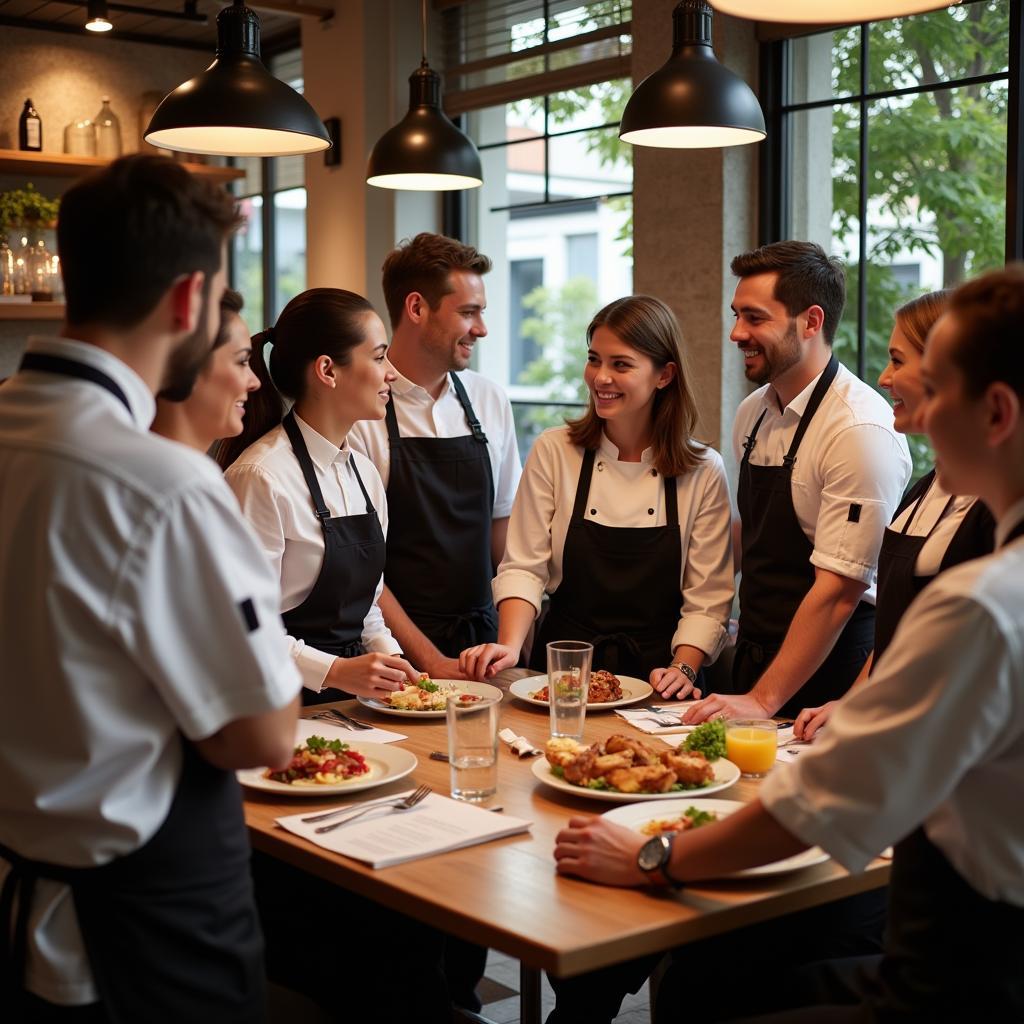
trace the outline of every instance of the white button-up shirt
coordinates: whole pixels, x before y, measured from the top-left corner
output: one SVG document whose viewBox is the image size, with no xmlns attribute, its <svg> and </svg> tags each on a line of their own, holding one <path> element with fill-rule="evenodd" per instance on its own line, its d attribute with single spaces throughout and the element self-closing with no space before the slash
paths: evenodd
<svg viewBox="0 0 1024 1024">
<path fill-rule="evenodd" d="M 928 489 L 919 502 L 912 503 L 897 516 L 890 528 L 897 533 L 902 533 L 905 526 L 907 536 L 927 536 L 926 540 L 915 562 L 915 576 L 930 577 L 938 573 L 949 546 L 968 512 L 978 499 L 968 496 L 956 496 L 950 501 L 951 495 L 941 487 L 937 479 L 933 479 Z"/>
<path fill-rule="evenodd" d="M 894 429 L 890 404 L 842 365 L 803 436 L 791 477 L 792 502 L 798 522 L 813 546 L 810 564 L 869 585 L 861 600 L 874 604 L 878 554 L 885 529 L 889 524 L 911 474 L 912 466 L 906 439 Z M 781 466 L 820 375 L 780 412 L 775 391 L 769 383 L 743 400 L 734 420 L 733 443 L 737 462 L 743 458 L 743 445 L 763 411 L 765 411 L 749 461 L 752 466 Z"/>
<path fill-rule="evenodd" d="M 313 590 L 324 560 L 324 538 L 303 473 L 282 425 L 275 427 L 249 447 L 224 474 L 280 580 L 282 613 L 298 607 Z M 356 466 L 386 536 L 388 525 L 386 496 L 379 474 L 369 460 L 345 443 L 339 448 L 296 415 L 295 419 L 307 447 L 328 509 L 333 518 L 365 514 L 367 505 L 354 470 Z M 306 688 L 319 692 L 335 656 L 309 646 L 301 640 L 289 637 L 292 652 Z M 384 581 L 381 575 L 364 621 L 361 640 L 368 652 L 397 653 L 401 649 L 384 622 L 378 602 Z"/>
<path fill-rule="evenodd" d="M 674 648 L 681 644 L 697 646 L 712 662 L 725 644 L 734 591 L 731 540 L 731 512 L 727 481 L 721 457 L 712 449 L 705 449 L 705 457 L 692 472 L 676 478 L 682 558 L 680 568 L 680 614 L 678 626 L 665 651 L 665 664 L 670 662 Z M 569 443 L 567 426 L 547 430 L 538 437 L 528 457 L 509 523 L 506 553 L 492 586 L 495 603 L 514 596 L 532 603 L 539 613 L 544 592 L 554 593 L 562 581 L 563 550 L 582 464 L 583 449 Z M 584 518 L 609 527 L 632 528 L 666 525 L 664 478 L 653 469 L 650 449 L 643 451 L 640 463 L 618 461 L 618 449 L 602 433 Z M 623 594 L 623 602 L 639 595 Z"/>
<path fill-rule="evenodd" d="M 1024 693 L 1024 541 L 1021 537 L 994 554 L 962 564 L 939 575 L 911 604 L 868 684 L 851 691 L 838 705 L 819 741 L 791 765 L 773 771 L 762 785 L 760 797 L 772 816 L 807 843 L 820 845 L 850 871 L 862 871 L 873 857 L 923 823 L 927 835 L 972 887 L 989 899 L 1024 906 Z M 998 521 L 997 541 L 1024 517 L 1024 502 L 1020 502 Z"/>
<path fill-rule="evenodd" d="M 512 411 L 508 397 L 499 386 L 474 371 L 466 370 L 458 374 L 488 441 L 487 448 L 494 486 L 493 519 L 505 518 L 510 515 L 521 471 Z M 463 408 L 448 375 L 443 390 L 437 401 L 423 388 L 398 374 L 390 387 L 400 436 L 415 438 L 445 438 L 466 436 L 471 433 Z M 389 478 L 390 450 L 385 419 L 358 421 L 347 438 L 354 449 L 366 455 L 376 466 L 386 488 Z"/>
<path fill-rule="evenodd" d="M 143 380 L 119 360 L 91 345 L 59 339 L 36 339 L 28 350 L 64 357 L 103 371 L 123 389 L 132 410 L 95 383 L 36 371 L 21 371 L 0 388 L 0 643 L 4 658 L 0 710 L 0 841 L 27 857 L 74 866 L 98 865 L 135 850 L 149 840 L 166 818 L 182 768 L 179 731 L 192 741 L 209 737 L 234 720 L 283 707 L 299 686 L 280 621 L 277 582 L 212 459 L 147 431 L 156 405 Z M 96 999 L 68 889 L 53 881 L 39 880 L 31 917 L 27 986 L 51 1002 L 75 1005 Z"/>
</svg>

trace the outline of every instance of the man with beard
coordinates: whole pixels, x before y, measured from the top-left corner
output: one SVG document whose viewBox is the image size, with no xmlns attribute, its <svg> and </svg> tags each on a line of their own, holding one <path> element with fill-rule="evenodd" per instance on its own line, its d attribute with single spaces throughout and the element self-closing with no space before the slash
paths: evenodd
<svg viewBox="0 0 1024 1024">
<path fill-rule="evenodd" d="M 0 986 L 6 1015 L 16 1021 L 261 1021 L 265 1018 L 262 941 L 252 897 L 248 845 L 234 769 L 287 762 L 294 739 L 298 683 L 279 616 L 278 584 L 212 460 L 149 432 L 156 390 L 187 395 L 210 348 L 225 284 L 224 247 L 239 220 L 231 196 L 162 157 L 126 157 L 75 185 L 63 198 L 58 232 L 68 314 L 59 337 L 32 340 L 18 372 L 0 391 L 0 643 L 5 661 L 0 690 Z"/>
<path fill-rule="evenodd" d="M 731 336 L 743 358 L 747 379 L 762 386 L 739 405 L 732 436 L 739 464 L 737 551 L 740 559 L 739 630 L 730 694 L 710 693 L 687 711 L 687 720 L 788 715 L 842 696 L 857 676 L 873 645 L 875 573 L 882 538 L 911 472 L 907 441 L 894 430 L 891 409 L 884 399 L 839 363 L 831 348 L 845 300 L 843 267 L 814 243 L 787 240 L 736 257 L 730 266 L 739 279 L 732 305 L 736 320 Z"/>
</svg>

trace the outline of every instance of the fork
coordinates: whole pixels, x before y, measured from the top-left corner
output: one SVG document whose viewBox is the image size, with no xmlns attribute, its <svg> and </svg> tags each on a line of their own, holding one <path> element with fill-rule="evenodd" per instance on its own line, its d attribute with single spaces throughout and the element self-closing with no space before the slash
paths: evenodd
<svg viewBox="0 0 1024 1024">
<path fill-rule="evenodd" d="M 431 793 L 431 788 L 425 785 L 421 785 L 409 795 L 390 805 L 386 804 L 379 804 L 374 807 L 367 807 L 357 812 L 344 820 L 316 828 L 315 833 L 320 834 L 327 833 L 352 822 L 364 814 L 377 809 L 384 808 L 390 811 L 403 811 L 408 810 L 415 806 Z"/>
<path fill-rule="evenodd" d="M 350 730 L 359 731 L 371 730 L 373 727 L 350 717 L 343 713 L 335 709 L 327 709 L 314 713 L 311 717 L 314 719 L 332 722 Z"/>
</svg>

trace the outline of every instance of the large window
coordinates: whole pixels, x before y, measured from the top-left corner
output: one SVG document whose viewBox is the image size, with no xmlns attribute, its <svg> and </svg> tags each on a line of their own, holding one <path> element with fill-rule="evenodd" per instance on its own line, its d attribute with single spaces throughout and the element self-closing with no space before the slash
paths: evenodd
<svg viewBox="0 0 1024 1024">
<path fill-rule="evenodd" d="M 780 169 L 773 196 L 763 195 L 762 201 L 772 205 L 765 234 L 815 240 L 846 261 L 849 304 L 834 347 L 840 359 L 873 385 L 885 364 L 894 308 L 913 295 L 950 286 L 1004 262 L 1018 226 L 1007 223 L 1007 209 L 1019 209 L 1012 184 L 1019 156 L 1008 153 L 1008 110 L 1019 81 L 1011 81 L 1010 60 L 1014 38 L 1019 43 L 1020 0 L 980 0 L 926 14 L 848 27 L 772 45 L 766 55 L 781 101 L 775 113 L 773 138 Z M 923 442 L 911 438 L 919 470 L 930 458 Z"/>
</svg>

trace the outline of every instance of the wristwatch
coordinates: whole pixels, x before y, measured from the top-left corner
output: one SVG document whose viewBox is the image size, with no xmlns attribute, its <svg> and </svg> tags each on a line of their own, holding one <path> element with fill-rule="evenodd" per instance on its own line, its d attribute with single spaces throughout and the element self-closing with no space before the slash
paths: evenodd
<svg viewBox="0 0 1024 1024">
<path fill-rule="evenodd" d="M 687 677 L 691 684 L 696 685 L 697 680 L 697 676 L 691 666 L 684 662 L 672 662 L 669 666 L 669 668 L 674 668 L 678 670 Z"/>
<path fill-rule="evenodd" d="M 675 833 L 653 837 L 643 844 L 637 853 L 637 865 L 653 884 L 667 884 L 676 889 L 682 888 L 683 884 L 671 878 L 666 870 L 670 859 Z"/>
</svg>

